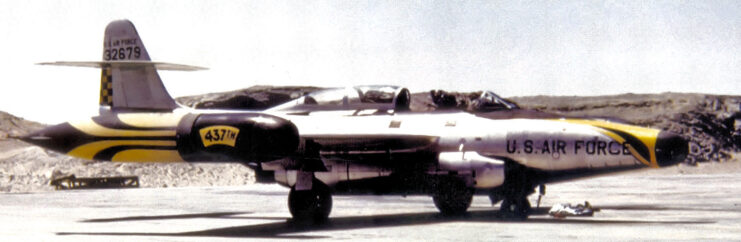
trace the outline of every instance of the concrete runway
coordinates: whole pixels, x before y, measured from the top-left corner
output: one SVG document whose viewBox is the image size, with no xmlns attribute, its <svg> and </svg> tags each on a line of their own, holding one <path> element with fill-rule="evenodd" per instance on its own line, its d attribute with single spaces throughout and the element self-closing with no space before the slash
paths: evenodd
<svg viewBox="0 0 741 242">
<path fill-rule="evenodd" d="M 477 241 L 504 240 L 557 240 L 572 239 L 596 241 L 613 240 L 741 240 L 741 177 L 736 173 L 705 175 L 687 175 L 638 172 L 630 174 L 590 179 L 547 186 L 548 194 L 542 199 L 543 207 L 526 221 L 510 221 L 500 218 L 497 206 L 492 207 L 486 196 L 477 196 L 468 215 L 450 219 L 439 215 L 429 196 L 334 196 L 334 207 L 328 223 L 320 225 L 303 225 L 290 222 L 286 202 L 288 190 L 276 185 L 255 185 L 240 187 L 213 187 L 63 191 L 27 194 L 0 194 L 0 235 L 3 241 L 69 241 L 92 240 L 98 241 L 143 240 L 170 241 L 247 239 L 252 240 L 297 239 L 348 240 L 456 240 Z M 602 210 L 593 217 L 571 217 L 564 219 L 556 219 L 545 214 L 551 205 L 562 202 L 581 203 L 586 200 Z M 529 197 L 535 206 L 537 194 Z"/>
</svg>

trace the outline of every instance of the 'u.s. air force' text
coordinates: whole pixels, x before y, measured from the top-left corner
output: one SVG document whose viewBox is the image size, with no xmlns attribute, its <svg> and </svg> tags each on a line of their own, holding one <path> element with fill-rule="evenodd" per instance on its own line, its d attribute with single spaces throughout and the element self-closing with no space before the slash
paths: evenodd
<svg viewBox="0 0 741 242">
<path fill-rule="evenodd" d="M 576 155 L 580 154 L 595 155 L 611 155 L 615 156 L 620 155 L 631 155 L 629 148 L 630 144 L 613 141 L 589 140 L 578 140 L 572 141 L 556 140 L 544 140 L 540 141 L 527 139 L 523 140 L 518 140 L 507 140 L 507 152 L 511 154 L 516 154 L 572 154 Z"/>
</svg>

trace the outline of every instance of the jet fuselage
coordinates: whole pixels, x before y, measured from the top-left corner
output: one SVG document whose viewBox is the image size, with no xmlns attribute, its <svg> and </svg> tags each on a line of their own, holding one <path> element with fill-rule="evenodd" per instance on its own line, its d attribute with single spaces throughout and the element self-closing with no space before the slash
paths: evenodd
<svg viewBox="0 0 741 242">
<path fill-rule="evenodd" d="M 491 189 L 503 184 L 505 176 L 504 161 L 511 161 L 531 169 L 556 174 L 579 170 L 582 177 L 606 171 L 671 165 L 681 161 L 686 153 L 681 138 L 659 130 L 599 120 L 575 119 L 491 119 L 464 112 L 401 113 L 382 115 L 340 115 L 324 112 L 313 115 L 294 115 L 278 113 L 177 109 L 172 112 L 130 113 L 120 112 L 53 126 L 27 137 L 28 141 L 69 155 L 92 160 L 156 162 L 236 162 L 258 164 L 263 171 L 273 171 L 276 181 L 288 187 L 294 186 L 296 173 L 302 171 L 313 171 L 317 179 L 331 186 L 354 181 L 390 176 L 394 173 L 421 173 L 425 175 L 455 174 L 468 177 L 470 185 L 478 189 Z"/>
</svg>

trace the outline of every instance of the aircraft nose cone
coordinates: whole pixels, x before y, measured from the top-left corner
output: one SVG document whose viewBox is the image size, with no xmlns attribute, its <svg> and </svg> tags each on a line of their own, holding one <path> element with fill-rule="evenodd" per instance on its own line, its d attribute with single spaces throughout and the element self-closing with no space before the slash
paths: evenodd
<svg viewBox="0 0 741 242">
<path fill-rule="evenodd" d="M 684 161 L 688 153 L 688 143 L 685 139 L 678 135 L 674 133 L 665 131 L 661 131 L 658 135 L 655 148 L 656 150 L 657 164 L 661 167 L 673 165 L 678 163 Z"/>
<path fill-rule="evenodd" d="M 66 153 L 73 148 L 76 141 L 83 135 L 68 123 L 63 123 L 57 125 L 51 126 L 19 138 L 25 142 L 62 153 Z"/>
</svg>

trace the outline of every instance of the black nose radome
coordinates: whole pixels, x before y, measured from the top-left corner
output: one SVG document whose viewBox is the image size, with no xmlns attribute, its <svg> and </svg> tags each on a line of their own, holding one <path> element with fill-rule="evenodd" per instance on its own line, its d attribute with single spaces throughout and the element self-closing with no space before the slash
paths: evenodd
<svg viewBox="0 0 741 242">
<path fill-rule="evenodd" d="M 685 139 L 674 133 L 665 131 L 661 131 L 658 135 L 655 148 L 656 150 L 656 156 L 658 165 L 661 167 L 673 165 L 678 163 L 684 161 L 688 153 L 688 143 Z"/>
</svg>

